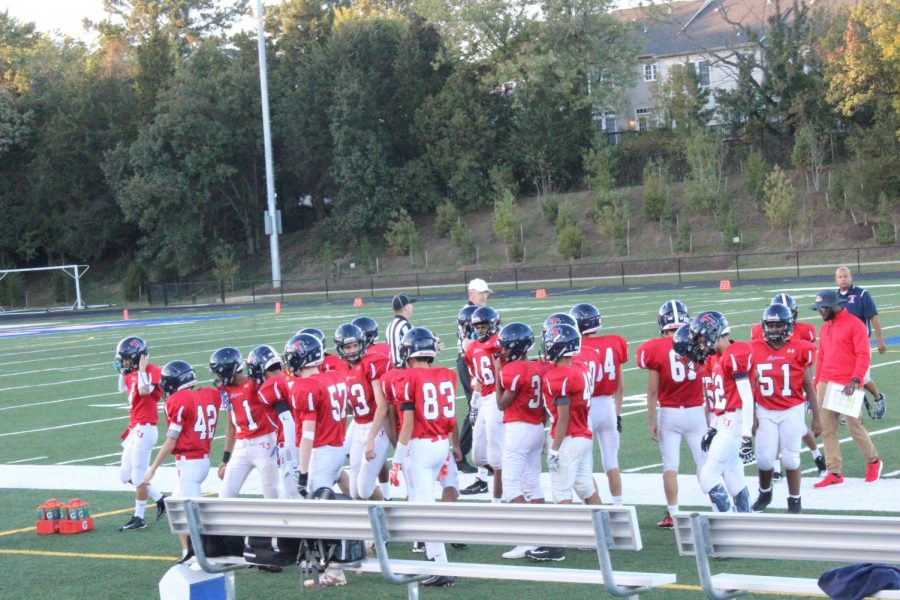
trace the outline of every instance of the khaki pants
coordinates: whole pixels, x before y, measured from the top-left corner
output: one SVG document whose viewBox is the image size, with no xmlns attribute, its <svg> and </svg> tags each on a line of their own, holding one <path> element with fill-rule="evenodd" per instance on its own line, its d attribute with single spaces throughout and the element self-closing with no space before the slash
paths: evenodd
<svg viewBox="0 0 900 600">
<path fill-rule="evenodd" d="M 827 383 L 821 381 L 817 386 L 817 396 L 820 408 L 820 419 L 823 430 L 822 437 L 824 445 L 826 464 L 829 472 L 838 474 L 842 473 L 842 458 L 838 433 L 841 413 L 827 410 L 822 407 Z M 846 422 L 852 438 L 863 454 L 868 464 L 878 458 L 878 453 L 867 431 L 859 418 L 846 416 Z"/>
</svg>

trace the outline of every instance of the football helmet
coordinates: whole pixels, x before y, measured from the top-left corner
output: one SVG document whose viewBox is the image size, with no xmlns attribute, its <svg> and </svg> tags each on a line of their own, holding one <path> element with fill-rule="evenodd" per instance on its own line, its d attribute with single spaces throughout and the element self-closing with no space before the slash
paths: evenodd
<svg viewBox="0 0 900 600">
<path fill-rule="evenodd" d="M 320 342 L 322 346 L 323 352 L 327 349 L 327 341 L 326 336 L 323 331 L 317 328 L 313 327 L 308 327 L 302 329 L 298 331 L 296 335 L 303 334 L 308 334 L 312 335 L 317 338 Z"/>
<path fill-rule="evenodd" d="M 782 343 L 787 341 L 790 337 L 794 328 L 794 319 L 788 304 L 773 303 L 763 311 L 761 323 L 764 337 L 768 342 L 777 343 Z M 781 325 L 778 327 L 773 327 L 777 324 Z"/>
<path fill-rule="evenodd" d="M 772 299 L 771 304 L 781 304 L 787 306 L 791 312 L 793 320 L 796 320 L 798 307 L 796 302 L 793 297 L 786 293 L 779 293 Z"/>
<path fill-rule="evenodd" d="M 345 323 L 337 328 L 334 334 L 334 342 L 337 354 L 343 359 L 352 364 L 357 362 L 364 356 L 366 349 L 366 338 L 365 334 L 361 328 L 351 323 Z M 344 347 L 352 343 L 358 343 L 358 350 L 349 354 L 345 351 Z"/>
<path fill-rule="evenodd" d="M 471 326 L 476 335 L 476 339 L 481 342 L 485 342 L 498 331 L 501 324 L 500 315 L 496 310 L 488 306 L 479 307 L 472 313 L 471 320 Z M 479 333 L 476 327 L 487 324 L 487 329 Z"/>
<path fill-rule="evenodd" d="M 282 359 L 270 345 L 261 345 L 254 348 L 248 355 L 246 362 L 249 377 L 260 384 L 265 380 L 265 372 L 275 367 L 281 367 L 283 363 Z"/>
<path fill-rule="evenodd" d="M 673 336 L 673 349 L 676 354 L 684 360 L 693 362 L 697 364 L 702 364 L 705 360 L 707 355 L 701 351 L 696 341 L 691 335 L 691 331 L 690 324 L 688 323 L 680 326 L 675 332 Z"/>
<path fill-rule="evenodd" d="M 124 375 L 129 373 L 138 369 L 141 355 L 148 356 L 148 347 L 146 342 L 142 338 L 134 336 L 130 336 L 121 340 L 117 346 L 115 360 L 115 367 Z"/>
<path fill-rule="evenodd" d="M 579 332 L 583 335 L 589 333 L 593 333 L 601 329 L 602 325 L 602 318 L 600 312 L 594 305 L 587 303 L 580 303 L 571 308 L 568 314 L 576 321 Z"/>
<path fill-rule="evenodd" d="M 531 327 L 524 323 L 518 322 L 514 322 L 503 326 L 499 333 L 497 340 L 503 355 L 508 361 L 512 361 L 522 359 L 526 357 L 529 350 L 534 346 L 535 340 L 534 333 Z"/>
<path fill-rule="evenodd" d="M 665 331 L 677 329 L 684 324 L 689 324 L 691 318 L 688 310 L 684 303 L 676 299 L 672 299 L 664 303 L 658 311 L 657 322 L 661 333 Z"/>
<path fill-rule="evenodd" d="M 462 331 L 465 337 L 470 336 L 473 332 L 471 322 L 471 316 L 479 307 L 473 304 L 471 304 L 463 307 L 459 312 L 457 316 L 457 322 L 459 330 Z"/>
<path fill-rule="evenodd" d="M 365 344 L 367 348 L 377 341 L 379 335 L 378 324 L 373 318 L 366 316 L 362 316 L 352 320 L 351 324 L 358 326 L 363 331 L 365 338 Z"/>
<path fill-rule="evenodd" d="M 324 358 L 324 353 L 321 342 L 313 335 L 305 333 L 301 333 L 294 336 L 285 344 L 283 359 L 288 369 L 293 373 L 299 373 L 302 368 L 321 365 Z"/>
<path fill-rule="evenodd" d="M 425 328 L 419 327 L 414 327 L 405 334 L 400 342 L 399 353 L 400 357 L 404 364 L 411 358 L 425 358 L 430 362 L 437 356 L 437 340 L 431 331 Z"/>
<path fill-rule="evenodd" d="M 541 333 L 543 339 L 543 333 L 555 326 L 562 324 L 569 325 L 577 329 L 577 323 L 573 317 L 566 313 L 553 313 L 543 321 Z"/>
<path fill-rule="evenodd" d="M 216 385 L 231 385 L 235 374 L 243 370 L 243 358 L 239 350 L 233 347 L 224 347 L 213 352 L 209 360 L 209 368 L 215 379 Z"/>
<path fill-rule="evenodd" d="M 542 333 L 541 343 L 542 351 L 548 361 L 553 362 L 562 357 L 567 357 L 576 354 L 580 351 L 581 343 L 581 336 L 575 326 L 564 323 L 560 323 L 545 329 Z"/>
<path fill-rule="evenodd" d="M 684 340 L 683 326 L 676 331 L 674 346 L 676 353 L 701 365 L 708 356 L 714 352 L 716 344 L 720 338 L 730 333 L 730 327 L 724 315 L 715 311 L 703 311 L 695 316 L 689 325 L 687 334 L 688 340 Z"/>
<path fill-rule="evenodd" d="M 192 366 L 187 362 L 180 360 L 174 360 L 167 363 L 161 370 L 160 387 L 165 394 L 170 395 L 181 390 L 192 387 L 196 384 L 196 375 Z"/>
</svg>

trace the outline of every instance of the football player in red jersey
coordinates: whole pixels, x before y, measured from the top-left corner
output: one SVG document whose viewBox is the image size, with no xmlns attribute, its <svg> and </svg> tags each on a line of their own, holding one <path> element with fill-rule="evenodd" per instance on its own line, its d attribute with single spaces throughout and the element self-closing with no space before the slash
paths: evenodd
<svg viewBox="0 0 900 600">
<path fill-rule="evenodd" d="M 657 320 L 661 336 L 647 341 L 636 350 L 638 367 L 648 370 L 647 399 L 647 420 L 650 437 L 658 442 L 663 464 L 663 481 L 667 504 L 667 512 L 657 526 L 663 528 L 674 528 L 674 522 L 671 515 L 678 512 L 678 476 L 682 439 L 686 441 L 694 459 L 698 474 L 705 460 L 705 455 L 700 447 L 700 442 L 707 429 L 707 422 L 702 383 L 693 363 L 686 364 L 678 357 L 673 348 L 673 335 L 680 326 L 690 322 L 690 316 L 685 305 L 677 300 L 669 300 L 659 308 Z"/>
<path fill-rule="evenodd" d="M 592 384 L 587 373 L 580 367 L 574 364 L 572 359 L 581 349 L 581 337 L 576 328 L 565 323 L 548 327 L 542 334 L 542 352 L 550 365 L 542 376 L 542 398 L 552 420 L 547 462 L 550 473 L 553 499 L 555 503 L 571 503 L 573 491 L 586 504 L 601 504 L 599 491 L 593 477 L 593 459 L 592 436 L 589 419 L 589 408 Z M 565 559 L 565 550 L 561 548 L 539 547 L 526 553 L 529 558 L 542 561 L 549 560 L 560 561 Z"/>
<path fill-rule="evenodd" d="M 407 365 L 403 378 L 403 396 L 400 406 L 402 413 L 402 424 L 391 472 L 391 484 L 398 485 L 401 470 L 407 473 L 407 478 L 412 484 L 412 502 L 435 502 L 434 482 L 453 462 L 461 459 L 455 411 L 457 373 L 447 368 L 431 366 L 437 354 L 437 340 L 431 332 L 424 328 L 413 328 L 404 335 L 400 348 L 401 357 Z M 428 559 L 440 563 L 448 563 L 444 543 L 426 542 L 425 547 Z M 423 580 L 424 586 L 448 587 L 454 585 L 454 578 L 436 575 Z"/>
<path fill-rule="evenodd" d="M 689 325 L 683 325 L 676 331 L 673 346 L 677 354 L 701 365 L 713 354 L 719 357 L 710 371 L 713 408 L 716 418 L 715 425 L 708 430 L 701 442 L 701 447 L 708 453 L 698 477 L 702 491 L 708 494 L 715 509 L 721 512 L 750 512 L 750 502 L 744 474 L 744 466 L 755 459 L 751 439 L 754 417 L 755 363 L 750 343 L 729 340 L 730 327 L 723 314 L 713 311 L 704 311 L 695 316 Z"/>
<path fill-rule="evenodd" d="M 382 500 L 382 493 L 377 480 L 379 472 L 386 459 L 390 444 L 385 428 L 388 409 L 380 382 L 387 368 L 389 360 L 386 356 L 366 353 L 364 332 L 357 326 L 347 323 L 337 328 L 334 338 L 336 350 L 347 365 L 346 380 L 350 404 L 353 408 L 354 416 L 349 450 L 350 460 L 350 496 L 354 498 Z"/>
<path fill-rule="evenodd" d="M 497 343 L 497 335 L 500 325 L 500 314 L 488 305 L 476 309 L 472 314 L 471 323 L 475 338 L 465 351 L 466 362 L 469 367 L 474 388 L 472 405 L 477 412 L 476 421 L 473 429 L 472 458 L 477 467 L 483 468 L 489 465 L 493 470 L 493 502 L 500 503 L 502 495 L 502 461 L 504 430 L 501 413 L 498 409 L 495 390 L 497 377 L 495 357 L 500 352 Z M 478 477 L 472 485 L 461 491 L 464 495 L 488 492 L 488 487 L 480 469 Z"/>
<path fill-rule="evenodd" d="M 797 320 L 797 305 L 795 299 L 787 293 L 782 292 L 776 295 L 772 300 L 771 304 L 782 304 L 788 307 L 794 321 L 792 339 L 807 341 L 814 344 L 817 339 L 816 328 L 811 324 Z M 811 453 L 820 476 L 824 476 L 826 469 L 825 459 L 818 447 L 815 437 L 808 427 L 803 437 L 803 441 Z M 762 323 L 756 323 L 751 330 L 751 342 L 765 341 Z M 780 468 L 776 459 L 775 472 L 774 479 L 780 478 Z"/>
<path fill-rule="evenodd" d="M 165 514 L 164 495 L 152 486 L 140 486 L 150 461 L 151 452 L 158 438 L 158 402 L 162 394 L 159 384 L 160 378 L 160 368 L 148 361 L 148 346 L 142 338 L 130 336 L 120 341 L 117 346 L 115 367 L 120 371 L 119 390 L 127 393 L 130 409 L 129 427 L 122 434 L 123 441 L 120 474 L 121 482 L 135 486 L 135 508 L 132 518 L 118 530 L 125 531 L 145 528 L 144 514 L 148 496 L 157 504 L 157 521 Z"/>
<path fill-rule="evenodd" d="M 223 458 L 218 470 L 218 477 L 223 480 L 219 497 L 237 497 L 250 472 L 255 468 L 258 472 L 264 498 L 278 498 L 279 478 L 277 448 L 276 422 L 269 409 L 257 396 L 257 383 L 244 374 L 244 363 L 240 351 L 230 346 L 214 351 L 210 358 L 210 369 L 216 379 L 216 384 L 223 395 L 223 405 L 229 417 L 226 431 Z"/>
<path fill-rule="evenodd" d="M 358 326 L 364 333 L 366 353 L 373 355 L 382 355 L 386 357 L 390 360 L 391 352 L 390 345 L 386 342 L 378 342 L 379 333 L 378 324 L 373 318 L 366 316 L 361 316 L 351 321 L 351 324 Z"/>
<path fill-rule="evenodd" d="M 502 474 L 503 500 L 512 503 L 544 503 L 544 493 L 540 483 L 541 469 L 541 457 L 545 439 L 544 424 L 546 413 L 541 398 L 541 376 L 548 364 L 535 360 L 528 360 L 527 353 L 534 346 L 535 338 L 532 328 L 526 324 L 515 322 L 504 326 L 499 333 L 498 344 L 502 351 L 499 360 L 502 364 L 497 385 L 498 408 L 503 412 L 504 433 L 503 470 Z M 524 558 L 528 551 L 534 550 L 536 546 L 520 545 L 501 555 L 508 559 Z"/>
<path fill-rule="evenodd" d="M 166 364 L 161 371 L 160 387 L 167 396 L 165 406 L 168 428 L 165 439 L 154 461 L 147 471 L 140 485 L 147 488 L 161 463 L 172 454 L 176 460 L 176 484 L 171 497 L 178 498 L 197 498 L 201 496 L 201 485 L 209 473 L 210 467 L 209 455 L 211 443 L 214 437 L 221 403 L 221 393 L 213 388 L 192 389 L 196 384 L 196 375 L 191 365 L 184 361 L 176 360 Z M 183 554 L 187 553 L 187 536 L 181 536 Z"/>
<path fill-rule="evenodd" d="M 296 444 L 296 427 L 290 408 L 290 392 L 283 371 L 283 360 L 270 345 L 260 345 L 251 350 L 246 361 L 249 376 L 258 386 L 256 394 L 259 399 L 268 409 L 268 418 L 276 426 L 277 458 L 279 473 L 279 498 L 298 498 L 298 458 Z"/>
<path fill-rule="evenodd" d="M 590 420 L 593 433 L 599 444 L 603 468 L 607 476 L 613 504 L 622 504 L 622 483 L 618 460 L 618 453 L 622 428 L 621 413 L 624 390 L 621 365 L 629 361 L 627 341 L 619 335 L 601 335 L 602 320 L 599 310 L 591 304 L 578 304 L 570 310 L 570 314 L 576 321 L 582 337 L 582 353 L 587 347 L 595 350 L 599 358 L 599 363 L 591 392 Z"/>
<path fill-rule="evenodd" d="M 809 369 L 814 363 L 815 349 L 812 343 L 792 336 L 794 320 L 787 305 L 773 303 L 763 312 L 762 323 L 765 340 L 752 342 L 757 372 L 757 409 L 756 452 L 759 471 L 759 496 L 752 506 L 753 512 L 762 512 L 772 501 L 771 487 L 777 451 L 780 443 L 782 464 L 786 470 L 789 494 L 788 512 L 801 513 L 800 485 L 801 481 L 800 456 L 800 441 L 806 430 L 804 391 L 812 411 L 812 432 L 816 435 L 822 434 L 815 389 Z"/>
</svg>

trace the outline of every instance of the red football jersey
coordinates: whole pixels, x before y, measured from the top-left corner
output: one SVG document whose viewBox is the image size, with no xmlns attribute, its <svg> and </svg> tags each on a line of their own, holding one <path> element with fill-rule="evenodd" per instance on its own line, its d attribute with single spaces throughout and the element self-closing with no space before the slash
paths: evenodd
<svg viewBox="0 0 900 600">
<path fill-rule="evenodd" d="M 130 407 L 130 414 L 129 429 L 139 424 L 145 424 L 158 425 L 158 403 L 163 394 L 160 384 L 161 371 L 160 367 L 149 362 L 146 367 L 146 371 L 149 376 L 153 388 L 150 394 L 141 397 L 138 391 L 138 371 L 132 371 L 124 376 L 124 384 L 127 390 Z"/>
<path fill-rule="evenodd" d="M 388 358 L 382 355 L 374 354 L 367 354 L 359 361 L 350 367 L 345 375 L 348 391 L 350 404 L 353 409 L 355 422 L 362 424 L 371 423 L 374 417 L 376 406 L 375 396 L 372 385 L 374 381 L 379 380 L 384 376 L 388 362 Z"/>
<path fill-rule="evenodd" d="M 266 378 L 257 390 L 257 395 L 260 401 L 266 405 L 269 416 L 276 428 L 277 432 L 277 443 L 281 445 L 284 441 L 284 432 L 276 410 L 274 409 L 274 405 L 279 402 L 285 402 L 289 404 L 290 400 L 290 392 L 287 379 L 284 375 Z"/>
<path fill-rule="evenodd" d="M 816 330 L 814 326 L 808 323 L 797 321 L 790 339 L 798 340 L 802 340 L 814 343 L 817 338 Z M 751 342 L 760 341 L 764 341 L 762 327 L 762 323 L 755 323 L 751 329 Z"/>
<path fill-rule="evenodd" d="M 306 378 L 293 378 L 290 387 L 292 412 L 296 424 L 296 443 L 299 448 L 302 435 L 302 421 L 314 421 L 316 425 L 313 447 L 330 446 L 343 446 L 346 428 L 345 423 L 347 399 L 347 385 L 339 373 L 318 373 Z"/>
<path fill-rule="evenodd" d="M 621 365 L 629 361 L 627 341 L 619 335 L 605 335 L 598 337 L 584 337 L 581 345 L 595 348 L 600 355 L 600 369 L 597 374 L 596 383 L 592 392 L 593 397 L 613 395 L 621 378 Z"/>
<path fill-rule="evenodd" d="M 588 376 L 582 367 L 574 365 L 568 366 L 562 366 L 552 365 L 543 375 L 543 396 L 544 402 L 552 418 L 551 436 L 555 436 L 558 413 L 556 399 L 567 397 L 569 401 L 569 421 L 566 436 L 592 438 L 591 431 L 588 418 L 591 388 Z"/>
<path fill-rule="evenodd" d="M 391 357 L 391 352 L 390 345 L 386 342 L 377 342 L 369 346 L 365 354 L 370 355 L 383 356 L 388 359 L 392 358 Z"/>
<path fill-rule="evenodd" d="M 397 415 L 396 424 L 398 433 L 402 425 L 402 411 L 398 408 L 403 396 L 403 378 L 407 371 L 405 368 L 389 368 L 380 380 L 383 393 L 388 406 L 393 406 Z"/>
<path fill-rule="evenodd" d="M 598 350 L 595 344 L 586 344 L 582 343 L 581 349 L 579 353 L 572 357 L 574 364 L 579 366 L 584 369 L 588 376 L 590 383 L 589 393 L 594 397 L 600 394 L 594 392 L 600 388 L 600 383 L 597 378 L 600 376 L 601 364 L 601 358 Z M 582 338 L 583 341 L 592 338 Z"/>
<path fill-rule="evenodd" d="M 700 377 L 702 384 L 703 393 L 707 408 L 710 412 L 714 411 L 715 405 L 715 387 L 713 381 L 713 371 L 718 361 L 718 356 L 714 354 L 707 358 L 703 365 L 694 365 L 697 372 Z"/>
<path fill-rule="evenodd" d="M 500 349 L 497 343 L 497 333 L 484 342 L 473 341 L 466 350 L 466 362 L 472 377 L 481 383 L 481 392 L 482 396 L 494 394 L 496 386 L 496 375 L 494 371 L 494 355 L 499 353 Z"/>
<path fill-rule="evenodd" d="M 515 360 L 504 365 L 501 369 L 501 380 L 504 391 L 514 392 L 515 396 L 512 402 L 503 412 L 503 422 L 522 422 L 538 424 L 543 424 L 545 413 L 541 398 L 542 374 L 546 369 L 545 364 L 535 360 Z"/>
<path fill-rule="evenodd" d="M 777 351 L 764 341 L 752 342 L 757 374 L 756 398 L 759 405 L 771 410 L 784 410 L 800 404 L 804 402 L 803 378 L 805 370 L 814 364 L 816 350 L 811 342 L 792 338 Z"/>
<path fill-rule="evenodd" d="M 681 360 L 673 350 L 673 339 L 669 337 L 660 337 L 649 340 L 641 345 L 637 351 L 637 360 L 639 368 L 656 371 L 659 377 L 658 396 L 659 405 L 663 407 L 688 407 L 701 406 L 704 401 L 704 390 L 702 380 L 693 363 Z"/>
<path fill-rule="evenodd" d="M 199 390 L 181 390 L 168 397 L 164 405 L 169 429 L 178 428 L 180 433 L 172 452 L 174 456 L 189 459 L 202 458 L 209 454 L 211 443 L 214 437 L 222 399 L 219 390 L 212 388 L 203 388 Z"/>
<path fill-rule="evenodd" d="M 449 436 L 456 429 L 455 402 L 457 376 L 456 372 L 444 367 L 406 369 L 404 377 L 404 397 L 400 406 L 402 410 L 414 410 L 413 439 L 430 438 Z"/>
<path fill-rule="evenodd" d="M 348 370 L 348 366 L 346 362 L 341 359 L 338 355 L 329 353 L 324 353 L 323 361 L 319 368 L 320 372 L 337 371 L 341 373 L 346 373 Z"/>
<path fill-rule="evenodd" d="M 742 402 L 737 388 L 736 379 L 745 376 L 749 378 L 752 387 L 755 387 L 755 364 L 752 347 L 748 342 L 735 341 L 718 358 L 712 370 L 712 383 L 714 398 L 713 410 L 717 415 L 742 409 Z"/>
<path fill-rule="evenodd" d="M 227 396 L 226 410 L 230 413 L 230 417 L 235 429 L 235 439 L 249 439 L 262 436 L 277 431 L 277 422 L 268 406 L 262 403 L 257 394 L 257 386 L 255 382 L 248 378 L 241 386 L 226 386 L 222 388 Z"/>
</svg>

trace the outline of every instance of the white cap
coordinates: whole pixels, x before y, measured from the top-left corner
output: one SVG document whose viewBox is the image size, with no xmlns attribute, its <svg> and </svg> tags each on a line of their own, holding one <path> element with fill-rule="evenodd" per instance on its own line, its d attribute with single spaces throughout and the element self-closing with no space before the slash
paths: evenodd
<svg viewBox="0 0 900 600">
<path fill-rule="evenodd" d="M 473 292 L 481 292 L 492 293 L 492 291 L 484 280 L 479 278 L 474 278 L 476 279 L 471 280 L 468 286 L 468 291 Z"/>
</svg>

